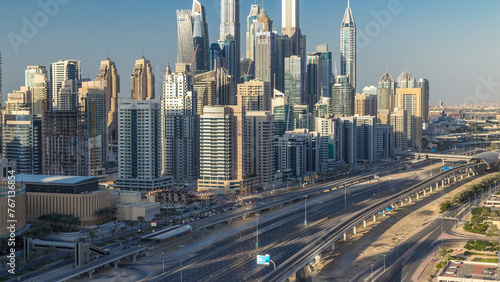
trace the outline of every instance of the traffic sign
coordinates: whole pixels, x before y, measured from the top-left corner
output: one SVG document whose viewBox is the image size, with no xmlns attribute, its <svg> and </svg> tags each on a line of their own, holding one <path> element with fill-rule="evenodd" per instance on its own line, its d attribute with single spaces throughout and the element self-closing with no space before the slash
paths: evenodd
<svg viewBox="0 0 500 282">
<path fill-rule="evenodd" d="M 257 255 L 257 264 L 262 265 L 269 265 L 270 261 L 270 257 L 269 254 L 265 254 L 267 255 Z"/>
</svg>

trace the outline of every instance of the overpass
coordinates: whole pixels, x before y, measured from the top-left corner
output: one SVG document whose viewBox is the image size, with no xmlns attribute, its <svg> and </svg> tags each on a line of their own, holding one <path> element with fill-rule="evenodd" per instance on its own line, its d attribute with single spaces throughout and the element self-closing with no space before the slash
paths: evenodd
<svg viewBox="0 0 500 282">
<path fill-rule="evenodd" d="M 463 155 L 443 154 L 426 153 L 406 152 L 398 152 L 397 155 L 402 156 L 412 156 L 419 160 L 420 158 L 427 159 L 442 159 L 443 161 L 447 160 L 458 161 L 465 161 L 468 163 L 483 163 L 487 165 L 488 169 L 498 166 L 500 163 L 500 157 L 498 152 L 486 152 L 482 153 L 472 156 Z"/>
<path fill-rule="evenodd" d="M 334 243 L 341 238 L 347 241 L 347 233 L 352 230 L 356 235 L 358 225 L 362 224 L 366 227 L 366 221 L 372 218 L 376 221 L 376 215 L 380 212 L 384 213 L 385 208 L 389 206 L 396 207 L 397 205 L 403 206 L 406 201 L 411 203 L 413 198 L 419 199 L 421 194 L 425 195 L 433 190 L 472 175 L 487 169 L 487 164 L 480 164 L 468 164 L 443 172 L 404 191 L 379 199 L 375 199 L 355 213 L 347 214 L 344 218 L 341 223 L 321 234 L 316 238 L 305 248 L 279 265 L 275 270 L 259 281 L 284 281 L 295 273 L 299 277 L 303 275 L 304 267 L 312 261 L 318 261 L 321 257 L 321 253 L 330 248 L 334 249 Z"/>
</svg>

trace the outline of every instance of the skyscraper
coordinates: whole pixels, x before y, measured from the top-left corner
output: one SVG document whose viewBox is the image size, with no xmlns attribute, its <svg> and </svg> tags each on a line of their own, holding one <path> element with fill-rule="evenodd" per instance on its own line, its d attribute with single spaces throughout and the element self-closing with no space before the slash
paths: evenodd
<svg viewBox="0 0 500 282">
<path fill-rule="evenodd" d="M 194 66 L 191 67 L 193 71 L 209 71 L 209 47 L 210 49 L 209 39 L 207 19 L 206 15 L 205 8 L 199 0 L 193 0 L 193 9 L 192 11 L 194 20 L 193 27 L 193 38 L 194 48 L 196 52 L 195 55 Z"/>
<path fill-rule="evenodd" d="M 255 79 L 238 85 L 237 98 L 238 105 L 244 107 L 246 111 L 271 111 L 271 100 L 272 92 L 271 87 L 269 82 L 265 82 L 259 79 Z"/>
<path fill-rule="evenodd" d="M 150 61 L 143 56 L 135 62 L 135 66 L 133 72 L 131 76 L 131 95 L 132 99 L 141 100 L 153 100 L 155 97 L 155 79 Z"/>
<path fill-rule="evenodd" d="M 105 81 L 107 90 L 106 100 L 107 124 L 107 136 L 103 136 L 104 139 L 108 139 L 107 143 L 113 146 L 117 146 L 118 138 L 118 131 L 117 133 L 118 125 L 118 95 L 120 92 L 120 78 L 118 74 L 115 62 L 111 61 L 108 56 L 107 60 L 102 61 L 100 66 L 99 73 L 96 78 L 96 81 Z M 107 147 L 103 147 L 104 150 L 107 150 Z"/>
<path fill-rule="evenodd" d="M 313 109 L 315 104 L 319 101 L 322 95 L 323 87 L 322 89 L 323 80 L 322 53 L 312 53 L 307 56 L 306 84 L 306 95 L 305 104 L 308 105 L 310 109 Z"/>
<path fill-rule="evenodd" d="M 28 66 L 25 72 L 25 86 L 31 88 L 31 107 L 33 115 L 41 115 L 43 111 L 42 107 L 48 97 L 48 76 L 47 71 L 44 66 Z"/>
<path fill-rule="evenodd" d="M 77 80 L 81 79 L 81 62 L 73 60 L 60 60 L 60 61 L 52 63 L 50 69 L 51 76 L 50 79 L 50 93 L 49 98 L 51 98 L 54 109 L 58 109 L 60 101 L 59 98 L 59 91 L 61 88 L 64 81 L 71 79 Z"/>
<path fill-rule="evenodd" d="M 171 71 L 170 66 L 167 67 L 162 84 L 163 92 L 161 106 L 161 136 L 162 158 L 162 175 L 172 175 L 175 182 L 193 182 L 198 178 L 199 166 L 199 117 L 196 113 L 197 109 L 197 101 L 196 92 L 191 91 L 192 85 L 192 78 L 189 68 L 189 64 L 176 63 L 176 72 Z"/>
<path fill-rule="evenodd" d="M 240 15 L 239 13 L 240 9 L 239 0 L 221 0 L 221 15 L 220 34 L 220 38 L 224 41 L 227 37 L 227 35 L 231 35 L 233 40 L 235 41 L 235 50 L 236 48 L 235 57 L 231 59 L 234 60 L 235 70 L 236 68 L 236 73 L 229 73 L 235 77 L 235 81 L 239 81 L 240 77 L 240 49 L 241 43 L 240 32 Z"/>
<path fill-rule="evenodd" d="M 182 63 L 190 63 L 194 54 L 193 28 L 193 19 L 191 10 L 177 10 L 177 31 L 178 41 L 177 58 L 177 62 Z"/>
<path fill-rule="evenodd" d="M 363 93 L 363 94 L 356 93 L 355 96 L 355 115 L 370 116 L 377 116 L 377 96 Z"/>
<path fill-rule="evenodd" d="M 253 4 L 255 5 L 251 5 L 251 8 L 250 13 L 247 18 L 246 44 L 246 58 L 250 59 L 250 60 L 254 61 L 255 51 L 255 20 L 256 22 L 260 11 L 260 6 L 257 4 Z"/>
<path fill-rule="evenodd" d="M 331 97 L 331 89 L 334 81 L 333 72 L 332 56 L 332 52 L 329 52 L 327 43 L 320 45 L 316 46 L 316 53 L 319 53 L 321 57 L 322 75 L 322 95 L 320 96 L 327 97 Z"/>
<path fill-rule="evenodd" d="M 0 105 L 3 105 L 3 101 L 2 86 L 2 54 L 0 50 Z"/>
<path fill-rule="evenodd" d="M 399 109 L 407 111 L 407 123 L 408 128 L 407 133 L 408 146 L 414 148 L 421 148 L 423 124 L 423 93 L 422 88 L 416 88 L 415 78 L 409 71 L 405 71 L 398 77 L 397 82 L 398 88 L 396 88 L 396 100 L 395 107 Z"/>
<path fill-rule="evenodd" d="M 350 83 L 347 76 L 337 76 L 336 81 L 332 89 L 332 96 L 333 114 L 339 117 L 344 117 L 353 116 L 355 108 L 354 101 L 355 100 L 354 89 Z"/>
<path fill-rule="evenodd" d="M 393 77 L 387 71 L 380 79 L 378 84 L 377 93 L 377 112 L 380 113 L 385 110 L 390 111 L 388 112 L 393 112 L 395 104 L 395 81 Z"/>
<path fill-rule="evenodd" d="M 418 84 L 415 86 L 422 89 L 422 116 L 423 122 L 429 122 L 429 81 L 426 79 L 420 78 L 416 83 Z"/>
<path fill-rule="evenodd" d="M 288 97 L 288 99 L 291 104 L 298 105 L 302 104 L 306 102 L 305 91 L 305 66 L 304 59 L 298 56 L 292 56 L 285 59 L 285 87 L 284 91 L 285 97 Z"/>
<path fill-rule="evenodd" d="M 306 50 L 305 43 L 305 36 L 301 35 L 300 22 L 300 0 L 282 0 L 282 32 L 283 36 L 287 36 L 292 39 L 293 43 L 293 55 L 298 55 L 305 59 L 305 54 Z"/>
<path fill-rule="evenodd" d="M 350 5 L 349 6 L 350 1 L 348 1 L 348 6 L 345 13 L 341 27 L 340 32 L 340 40 L 341 62 L 341 75 L 346 75 L 349 77 L 349 81 L 355 90 L 356 88 L 356 28 Z"/>
<path fill-rule="evenodd" d="M 285 92 L 285 59 L 290 57 L 293 53 L 293 43 L 292 39 L 287 36 L 282 36 L 276 35 L 276 81 L 275 89 L 281 92 Z"/>
<path fill-rule="evenodd" d="M 255 44 L 255 78 L 271 83 L 271 88 L 274 89 L 274 78 L 276 67 L 276 59 L 275 34 L 272 29 L 272 22 L 264 9 L 261 9 L 258 18 L 256 25 Z"/>
</svg>

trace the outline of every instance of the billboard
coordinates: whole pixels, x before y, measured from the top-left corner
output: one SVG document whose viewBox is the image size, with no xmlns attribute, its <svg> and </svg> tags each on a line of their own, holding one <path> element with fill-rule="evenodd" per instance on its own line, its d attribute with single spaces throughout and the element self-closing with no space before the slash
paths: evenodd
<svg viewBox="0 0 500 282">
<path fill-rule="evenodd" d="M 262 265 L 269 265 L 270 261 L 270 257 L 267 253 L 266 255 L 257 255 L 257 264 Z"/>
</svg>

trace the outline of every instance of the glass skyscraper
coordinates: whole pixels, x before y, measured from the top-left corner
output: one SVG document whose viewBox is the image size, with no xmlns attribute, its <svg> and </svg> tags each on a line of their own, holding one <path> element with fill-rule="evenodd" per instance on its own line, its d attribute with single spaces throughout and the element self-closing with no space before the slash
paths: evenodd
<svg viewBox="0 0 500 282">
<path fill-rule="evenodd" d="M 341 47 L 340 45 L 341 55 L 341 75 L 346 75 L 349 77 L 349 81 L 355 90 L 356 86 L 356 28 L 354 20 L 350 6 L 348 1 L 348 6 L 345 13 L 341 27 L 340 34 L 341 38 L 340 39 Z"/>
</svg>

